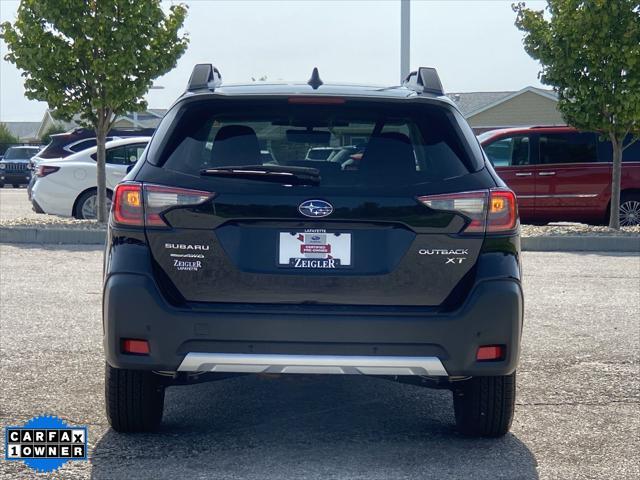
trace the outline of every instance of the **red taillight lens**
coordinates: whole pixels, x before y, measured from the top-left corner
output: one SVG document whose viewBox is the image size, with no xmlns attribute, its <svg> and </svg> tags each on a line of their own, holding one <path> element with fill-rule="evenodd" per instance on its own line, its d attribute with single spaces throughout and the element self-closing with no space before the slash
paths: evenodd
<svg viewBox="0 0 640 480">
<path fill-rule="evenodd" d="M 203 191 L 178 188 L 132 182 L 118 184 L 113 195 L 114 200 L 112 206 L 112 216 L 114 224 L 127 225 L 161 227 L 168 226 L 161 217 L 161 213 L 172 207 L 178 206 L 195 205 L 215 197 L 214 193 Z"/>
<path fill-rule="evenodd" d="M 417 197 L 419 201 L 430 208 L 436 210 L 453 211 L 458 212 L 470 218 L 470 222 L 464 230 L 465 233 L 484 233 L 485 227 L 488 191 L 475 191 L 459 193 Z"/>
<path fill-rule="evenodd" d="M 142 188 L 141 184 L 135 183 L 124 183 L 116 186 L 113 197 L 112 208 L 112 215 L 114 223 L 124 225 L 144 226 L 144 212 L 142 202 Z"/>
<path fill-rule="evenodd" d="M 150 352 L 149 344 L 147 340 L 129 339 L 122 339 L 122 351 L 123 353 L 144 355 L 148 355 Z"/>
<path fill-rule="evenodd" d="M 515 194 L 507 189 L 493 189 L 486 191 L 478 191 L 417 197 L 421 203 L 435 210 L 451 211 L 458 212 L 471 219 L 462 233 L 488 233 L 504 233 L 514 231 L 518 225 L 517 204 Z"/>
<path fill-rule="evenodd" d="M 476 361 L 499 361 L 504 360 L 505 357 L 506 349 L 504 345 L 492 345 L 488 346 L 482 346 L 478 348 L 476 356 Z"/>
<path fill-rule="evenodd" d="M 150 185 L 144 184 L 144 191 L 145 215 L 145 225 L 150 226 L 159 226 L 166 227 L 167 225 L 161 217 L 160 213 L 172 207 L 178 206 L 195 205 L 203 202 L 212 198 L 215 194 L 210 192 L 154 185 Z"/>
<path fill-rule="evenodd" d="M 41 165 L 39 167 L 38 165 L 36 172 L 36 176 L 40 177 L 44 177 L 48 175 L 56 172 L 60 170 L 60 167 L 57 166 Z"/>
<path fill-rule="evenodd" d="M 487 232 L 494 233 L 513 231 L 518 225 L 518 217 L 516 196 L 511 190 L 505 189 L 495 189 L 490 191 L 488 218 L 487 219 Z"/>
</svg>

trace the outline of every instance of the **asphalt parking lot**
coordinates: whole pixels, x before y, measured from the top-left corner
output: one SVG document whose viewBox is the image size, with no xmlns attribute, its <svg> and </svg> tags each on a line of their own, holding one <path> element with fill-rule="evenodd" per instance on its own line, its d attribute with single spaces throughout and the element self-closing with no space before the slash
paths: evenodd
<svg viewBox="0 0 640 480">
<path fill-rule="evenodd" d="M 109 429 L 104 415 L 100 307 L 101 248 L 82 247 L 0 245 L 0 414 L 2 426 L 20 424 L 37 414 L 55 414 L 74 424 L 88 425 L 91 462 L 68 463 L 53 478 L 220 478 L 281 479 L 286 478 L 433 479 L 628 479 L 640 477 L 640 256 L 609 254 L 524 253 L 526 307 L 523 356 L 519 370 L 516 419 L 511 434 L 499 440 L 476 440 L 460 437 L 454 430 L 450 394 L 366 377 L 342 376 L 243 377 L 220 382 L 168 389 L 163 430 L 153 435 L 119 435 Z M 0 461 L 0 479 L 37 477 L 21 463 Z"/>
</svg>

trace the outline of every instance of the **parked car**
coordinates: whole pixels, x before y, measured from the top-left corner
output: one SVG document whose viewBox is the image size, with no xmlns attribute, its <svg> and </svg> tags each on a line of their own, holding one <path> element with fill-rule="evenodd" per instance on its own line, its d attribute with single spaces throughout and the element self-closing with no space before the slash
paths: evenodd
<svg viewBox="0 0 640 480">
<path fill-rule="evenodd" d="M 96 217 L 97 191 L 96 146 L 62 159 L 46 161 L 41 161 L 36 168 L 35 174 L 37 178 L 32 191 L 32 202 L 33 208 L 36 212 L 66 216 L 72 216 L 79 219 L 92 219 Z M 109 200 L 116 184 L 124 178 L 129 168 L 136 163 L 149 141 L 150 137 L 133 137 L 111 141 L 106 144 L 106 181 Z"/>
<path fill-rule="evenodd" d="M 308 84 L 224 86 L 212 65 L 196 65 L 186 92 L 167 113 L 141 159 L 114 192 L 105 253 L 103 318 L 106 361 L 105 398 L 109 423 L 117 431 L 153 430 L 162 419 L 165 386 L 250 373 L 363 374 L 452 390 L 458 428 L 469 435 L 501 436 L 508 431 L 514 411 L 515 371 L 519 355 L 523 316 L 517 206 L 515 197 L 485 161 L 480 145 L 454 103 L 444 96 L 435 70 L 422 68 L 409 76 L 403 86 L 386 89 L 322 84 L 316 69 Z M 338 163 L 314 162 L 325 168 L 260 164 L 260 146 L 267 140 L 292 153 L 302 145 L 317 147 L 346 142 L 344 135 L 326 127 L 337 123 L 368 140 L 357 170 L 343 170 Z"/>
<path fill-rule="evenodd" d="M 31 172 L 29 168 L 29 160 L 40 151 L 40 147 L 34 146 L 12 146 L 6 150 L 4 155 L 0 161 L 0 189 L 6 184 L 10 184 L 16 188 L 22 185 L 28 184 L 31 178 Z"/>
<path fill-rule="evenodd" d="M 612 149 L 610 141 L 600 141 L 597 132 L 580 132 L 570 127 L 529 127 L 496 130 L 483 133 L 478 137 L 489 159 L 502 179 L 517 194 L 522 222 L 531 223 L 546 223 L 554 221 L 574 221 L 599 224 L 608 223 L 611 195 Z M 640 140 L 628 147 L 623 154 L 620 217 L 621 225 L 640 225 Z"/>
<path fill-rule="evenodd" d="M 96 146 L 96 142 L 95 131 L 84 128 L 75 128 L 67 132 L 52 135 L 50 143 L 43 149 L 37 157 L 36 161 L 63 158 L 68 156 Z M 144 129 L 113 129 L 108 132 L 107 141 L 122 138 L 151 136 L 154 131 L 153 127 Z"/>
<path fill-rule="evenodd" d="M 50 143 L 35 156 L 30 160 L 30 167 L 32 171 L 35 171 L 37 164 L 44 160 L 62 159 L 71 155 L 96 146 L 96 139 L 94 130 L 83 128 L 76 128 L 66 132 L 52 135 Z M 107 142 L 122 138 L 151 136 L 154 131 L 153 127 L 144 129 L 113 129 L 108 132 Z M 27 191 L 30 200 L 36 176 L 33 176 L 28 186 Z"/>
<path fill-rule="evenodd" d="M 326 161 L 331 155 L 340 150 L 340 147 L 314 147 L 309 149 L 304 160 L 311 161 Z"/>
</svg>

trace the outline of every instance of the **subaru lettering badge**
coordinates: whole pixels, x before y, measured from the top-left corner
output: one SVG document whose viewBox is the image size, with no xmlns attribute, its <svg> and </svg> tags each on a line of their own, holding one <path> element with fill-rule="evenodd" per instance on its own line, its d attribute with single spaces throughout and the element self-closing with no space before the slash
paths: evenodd
<svg viewBox="0 0 640 480">
<path fill-rule="evenodd" d="M 300 213 L 308 217 L 316 217 L 316 218 L 329 216 L 333 211 L 332 205 L 325 201 L 321 200 L 308 200 L 302 203 L 301 203 L 298 209 Z"/>
</svg>

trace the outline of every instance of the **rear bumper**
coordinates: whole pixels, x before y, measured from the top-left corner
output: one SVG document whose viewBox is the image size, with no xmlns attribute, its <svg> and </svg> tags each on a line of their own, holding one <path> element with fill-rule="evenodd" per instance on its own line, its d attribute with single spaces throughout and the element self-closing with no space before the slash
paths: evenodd
<svg viewBox="0 0 640 480">
<path fill-rule="evenodd" d="M 33 186 L 31 192 L 31 201 L 36 203 L 44 213 L 65 216 L 72 216 L 73 204 L 77 194 L 67 187 L 60 185 L 46 178 L 41 177 Z"/>
<path fill-rule="evenodd" d="M 109 365 L 120 368 L 172 371 L 240 371 L 292 373 L 344 373 L 470 376 L 509 374 L 515 370 L 519 356 L 523 309 L 523 300 L 520 282 L 514 278 L 486 279 L 475 284 L 462 307 L 452 312 L 436 313 L 428 309 L 370 310 L 314 306 L 308 309 L 301 306 L 290 307 L 221 305 L 205 310 L 178 308 L 168 304 L 149 275 L 134 273 L 116 273 L 108 276 L 105 283 L 103 310 L 105 355 Z M 506 359 L 494 362 L 476 362 L 475 355 L 479 345 L 506 345 Z M 150 355 L 122 354 L 121 348 L 122 338 L 147 339 L 150 346 Z"/>
</svg>

